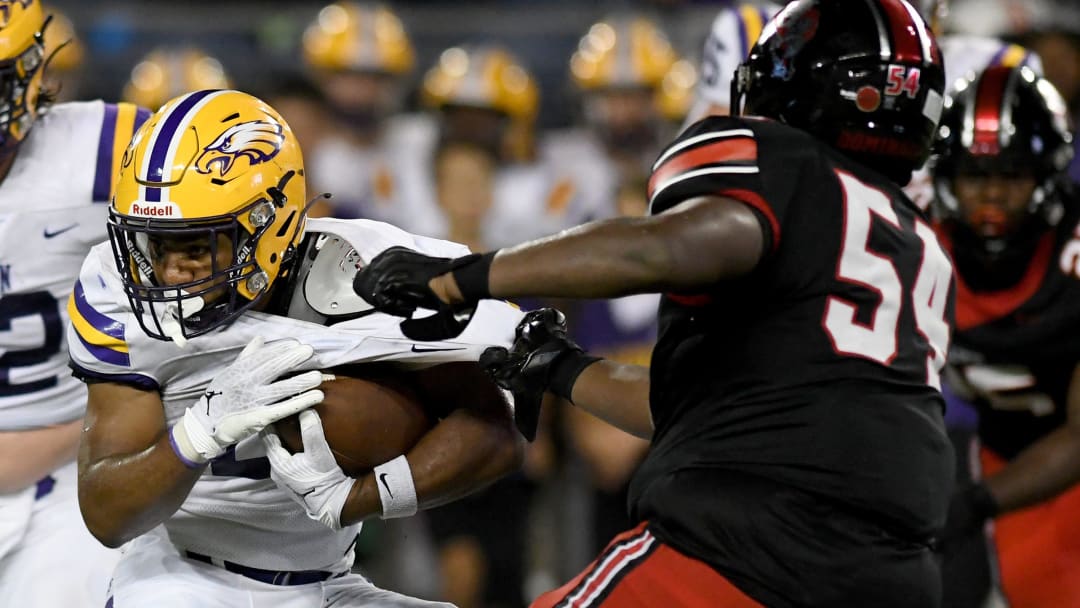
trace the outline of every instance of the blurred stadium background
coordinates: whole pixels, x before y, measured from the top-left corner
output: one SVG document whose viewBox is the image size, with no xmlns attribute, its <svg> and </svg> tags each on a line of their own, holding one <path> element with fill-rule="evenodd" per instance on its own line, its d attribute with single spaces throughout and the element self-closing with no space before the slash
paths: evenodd
<svg viewBox="0 0 1080 608">
<path fill-rule="evenodd" d="M 521 606 L 538 593 L 566 581 L 594 556 L 604 541 L 627 526 L 621 491 L 645 445 L 586 419 L 572 408 L 554 409 L 545 434 L 532 446 L 525 471 L 480 495 L 409 520 L 365 524 L 359 566 L 379 584 L 419 596 L 450 598 L 462 606 Z M 234 87 L 259 95 L 276 90 L 282 82 L 304 73 L 302 35 L 327 3 L 316 0 L 103 0 L 52 0 L 51 5 L 69 16 L 78 42 L 58 56 L 53 72 L 68 66 L 76 69 L 65 96 L 114 101 L 121 96 L 135 66 L 155 47 L 199 47 L 211 58 L 201 69 L 228 73 Z M 419 0 L 391 3 L 415 49 L 415 61 L 402 88 L 403 112 L 422 111 L 420 87 L 424 75 L 446 49 L 459 44 L 498 43 L 513 52 L 536 81 L 540 93 L 536 138 L 551 130 L 587 129 L 589 119 L 570 75 L 570 59 L 590 25 L 612 14 L 631 12 L 651 16 L 665 30 L 676 53 L 696 66 L 713 18 L 725 3 L 670 0 L 623 2 L 595 0 L 505 0 L 501 1 Z M 947 31 L 1002 36 L 1028 43 L 1040 42 L 1047 75 L 1061 89 L 1076 114 L 1080 91 L 1080 3 L 1075 0 L 952 0 Z M 559 303 L 577 323 L 576 335 L 585 347 L 607 354 L 648 359 L 651 336 L 648 301 L 622 310 L 600 310 L 590 303 Z M 615 334 L 619 318 L 634 325 L 624 341 L 605 342 L 610 336 L 583 335 L 607 322 Z M 621 183 L 601 209 L 589 208 L 593 216 L 623 212 Z M 642 181 L 628 180 L 643 198 Z M 514 233 L 511 242 L 540 234 Z M 501 245 L 500 236 L 490 236 L 487 244 Z M 532 226 L 548 233 L 547 224 Z"/>
</svg>

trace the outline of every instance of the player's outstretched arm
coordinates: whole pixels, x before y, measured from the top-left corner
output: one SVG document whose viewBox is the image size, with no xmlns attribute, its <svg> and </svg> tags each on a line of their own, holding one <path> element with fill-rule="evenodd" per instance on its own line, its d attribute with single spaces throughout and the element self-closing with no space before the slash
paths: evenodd
<svg viewBox="0 0 1080 608">
<path fill-rule="evenodd" d="M 389 481 L 391 489 L 395 488 L 393 476 L 411 474 L 411 482 L 415 489 L 416 510 L 439 506 L 477 491 L 519 468 L 524 458 L 524 442 L 514 428 L 512 418 L 502 393 L 475 363 L 448 363 L 416 372 L 415 386 L 426 404 L 431 404 L 444 411 L 444 417 L 392 468 L 380 467 L 360 479 L 353 487 L 342 514 L 342 525 L 348 525 L 375 516 L 402 516 L 384 513 L 385 485 Z M 381 475 L 388 472 L 392 479 L 380 479 Z"/>
<path fill-rule="evenodd" d="M 707 196 L 689 199 L 658 215 L 641 218 L 621 218 L 595 222 L 508 249 L 451 260 L 426 256 L 395 247 L 377 256 L 357 274 L 353 289 L 378 310 L 406 317 L 416 307 L 433 308 L 438 301 L 463 306 L 483 298 L 543 297 L 606 298 L 646 292 L 692 290 L 751 272 L 761 258 L 766 241 L 765 232 L 750 207 L 729 197 Z"/>
<path fill-rule="evenodd" d="M 645 292 L 690 290 L 746 274 L 755 267 L 762 255 L 765 238 L 757 218 L 745 203 L 723 197 L 699 197 L 685 201 L 660 215 L 637 218 L 621 218 L 587 224 L 553 236 L 499 251 L 492 261 L 488 281 L 488 289 L 492 297 L 503 298 L 531 296 L 586 298 L 607 298 Z M 461 298 L 460 289 L 452 283 L 446 286 L 447 295 L 454 299 Z M 452 282 L 455 275 L 443 275 L 442 280 Z"/>
<path fill-rule="evenodd" d="M 88 404 L 78 458 L 79 474 L 78 484 L 80 509 L 90 532 L 106 546 L 115 547 L 149 530 L 172 515 L 184 500 L 203 469 L 189 469 L 177 457 L 171 446 L 162 402 L 158 393 L 115 383 L 94 383 L 89 386 Z"/>
</svg>

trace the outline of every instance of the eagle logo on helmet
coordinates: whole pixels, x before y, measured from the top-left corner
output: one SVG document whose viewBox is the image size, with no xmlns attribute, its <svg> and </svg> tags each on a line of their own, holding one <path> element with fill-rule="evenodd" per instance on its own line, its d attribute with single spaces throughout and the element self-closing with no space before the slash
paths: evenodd
<svg viewBox="0 0 1080 608">
<path fill-rule="evenodd" d="M 195 162 L 195 168 L 201 174 L 211 174 L 216 165 L 219 177 L 224 177 L 234 166 L 236 161 L 241 158 L 246 158 L 250 167 L 271 160 L 279 153 L 285 142 L 282 124 L 268 120 L 257 120 L 240 123 L 232 126 L 222 133 L 211 143 L 204 148 L 202 153 Z"/>
<path fill-rule="evenodd" d="M 770 50 L 774 59 L 772 76 L 788 81 L 793 76 L 794 68 L 792 61 L 809 41 L 816 35 L 820 18 L 820 13 L 818 7 L 813 5 L 806 6 L 801 13 L 796 5 L 792 5 L 775 17 L 776 21 L 776 35 L 771 38 Z"/>
</svg>

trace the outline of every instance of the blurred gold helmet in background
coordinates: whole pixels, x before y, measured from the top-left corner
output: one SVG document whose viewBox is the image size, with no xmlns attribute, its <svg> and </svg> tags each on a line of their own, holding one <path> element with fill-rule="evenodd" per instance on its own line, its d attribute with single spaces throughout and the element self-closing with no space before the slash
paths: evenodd
<svg viewBox="0 0 1080 608">
<path fill-rule="evenodd" d="M 601 89 L 638 87 L 654 89 L 659 87 L 664 77 L 678 58 L 667 37 L 656 22 L 646 17 L 638 16 L 618 16 L 593 24 L 580 41 L 577 50 L 571 58 L 571 73 L 576 84 L 583 90 L 590 91 Z"/>
<path fill-rule="evenodd" d="M 316 18 L 305 31 L 302 44 L 304 60 L 309 67 L 319 70 L 369 72 L 402 75 L 409 73 L 414 65 L 414 53 L 412 45 L 399 18 L 387 7 L 380 5 L 367 5 L 354 2 L 338 2 L 322 8 Z"/>
<path fill-rule="evenodd" d="M 171 99 L 187 92 L 208 89 L 227 89 L 231 87 L 231 82 L 220 61 L 198 48 L 189 47 L 181 49 L 155 49 L 136 64 L 122 94 L 123 100 L 149 109 L 155 110 Z"/>
</svg>

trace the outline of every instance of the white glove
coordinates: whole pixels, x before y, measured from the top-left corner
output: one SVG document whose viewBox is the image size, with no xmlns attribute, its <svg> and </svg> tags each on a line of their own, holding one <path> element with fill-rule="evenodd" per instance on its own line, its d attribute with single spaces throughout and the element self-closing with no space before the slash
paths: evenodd
<svg viewBox="0 0 1080 608">
<path fill-rule="evenodd" d="M 297 502 L 304 507 L 308 516 L 335 530 L 342 529 L 340 518 L 344 506 L 355 480 L 345 475 L 336 461 L 329 445 L 326 440 L 320 418 L 314 410 L 306 410 L 300 413 L 300 429 L 304 450 L 293 455 L 283 448 L 280 439 L 271 427 L 263 431 L 262 438 L 270 465 L 270 477 Z"/>
<path fill-rule="evenodd" d="M 258 432 L 268 425 L 321 402 L 324 397 L 322 390 L 315 390 L 324 379 L 320 371 L 311 371 L 286 379 L 274 381 L 280 376 L 306 361 L 314 354 L 312 347 L 291 339 L 281 340 L 266 344 L 263 337 L 255 337 L 243 350 L 234 361 L 212 380 L 203 395 L 170 430 L 172 443 L 178 455 L 191 467 L 197 467 L 222 454 L 228 446 Z"/>
</svg>

